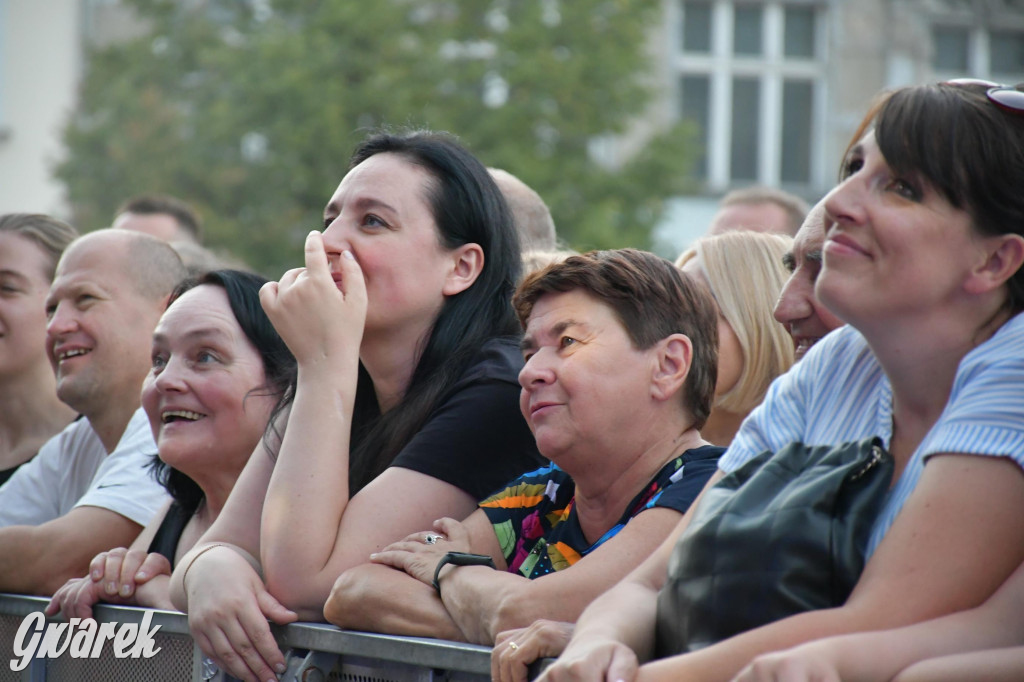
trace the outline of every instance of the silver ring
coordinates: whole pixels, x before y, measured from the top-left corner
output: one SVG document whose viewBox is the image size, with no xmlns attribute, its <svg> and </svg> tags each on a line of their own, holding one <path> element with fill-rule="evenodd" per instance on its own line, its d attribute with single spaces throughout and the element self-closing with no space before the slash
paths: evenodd
<svg viewBox="0 0 1024 682">
<path fill-rule="evenodd" d="M 437 534 L 433 533 L 427 533 L 424 538 L 423 543 L 431 545 L 436 544 L 438 540 L 444 539 L 442 535 Z"/>
</svg>

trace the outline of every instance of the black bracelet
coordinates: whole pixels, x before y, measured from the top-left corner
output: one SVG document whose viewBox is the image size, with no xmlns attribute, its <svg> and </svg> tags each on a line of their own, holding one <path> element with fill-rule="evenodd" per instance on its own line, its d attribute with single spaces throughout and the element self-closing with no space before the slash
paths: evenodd
<svg viewBox="0 0 1024 682">
<path fill-rule="evenodd" d="M 496 569 L 493 558 L 487 555 L 451 551 L 445 554 L 440 560 L 435 570 L 432 583 L 439 597 L 441 596 L 441 590 L 439 582 L 440 573 L 443 567 L 450 564 L 454 566 L 487 566 L 493 569 Z"/>
</svg>

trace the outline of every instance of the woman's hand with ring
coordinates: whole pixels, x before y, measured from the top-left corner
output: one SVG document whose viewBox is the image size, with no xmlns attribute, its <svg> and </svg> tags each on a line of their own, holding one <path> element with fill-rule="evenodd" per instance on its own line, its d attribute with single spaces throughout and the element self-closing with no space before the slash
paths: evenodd
<svg viewBox="0 0 1024 682">
<path fill-rule="evenodd" d="M 492 679 L 498 682 L 527 682 L 530 664 L 539 659 L 558 656 L 565 649 L 574 629 L 574 624 L 540 619 L 536 621 L 528 627 L 501 632 L 496 636 L 491 658 Z"/>
<path fill-rule="evenodd" d="M 408 536 L 404 540 L 390 544 L 381 551 L 371 555 L 371 561 L 391 566 L 403 571 L 428 585 L 432 585 L 434 572 L 442 557 L 450 551 L 463 552 L 471 552 L 468 535 L 461 523 L 446 517 L 435 522 L 433 531 L 421 531 Z"/>
</svg>

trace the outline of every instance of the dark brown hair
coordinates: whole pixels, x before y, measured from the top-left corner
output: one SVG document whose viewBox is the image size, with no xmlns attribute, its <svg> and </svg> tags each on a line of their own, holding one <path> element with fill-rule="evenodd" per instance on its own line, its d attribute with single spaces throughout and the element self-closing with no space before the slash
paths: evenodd
<svg viewBox="0 0 1024 682">
<path fill-rule="evenodd" d="M 692 364 L 684 385 L 682 402 L 694 418 L 696 428 L 702 428 L 711 411 L 717 378 L 717 309 L 706 290 L 667 260 L 636 248 L 592 252 L 570 257 L 527 276 L 513 298 L 513 306 L 524 330 L 536 302 L 544 295 L 582 289 L 608 305 L 622 324 L 636 348 L 645 350 L 672 334 L 681 333 L 689 338 L 693 347 Z"/>
<path fill-rule="evenodd" d="M 861 127 L 859 138 L 873 123 L 877 144 L 888 165 L 896 174 L 919 179 L 930 185 L 953 206 L 968 213 L 978 234 L 986 236 L 1009 234 L 1024 235 L 1024 132 L 1024 114 L 1002 110 L 987 98 L 987 85 L 941 83 L 900 89 L 887 94 L 869 113 Z M 1014 314 L 1024 309 L 1024 269 L 1020 269 L 1008 281 L 1007 308 Z"/>
</svg>

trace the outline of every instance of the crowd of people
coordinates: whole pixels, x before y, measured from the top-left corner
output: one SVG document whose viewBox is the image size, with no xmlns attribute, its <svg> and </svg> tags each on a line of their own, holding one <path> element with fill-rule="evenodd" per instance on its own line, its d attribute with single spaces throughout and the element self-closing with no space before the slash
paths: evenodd
<svg viewBox="0 0 1024 682">
<path fill-rule="evenodd" d="M 903 88 L 879 95 L 849 143 L 836 186 L 814 207 L 775 189 L 755 188 L 727 194 L 706 235 L 672 261 L 632 248 L 578 254 L 559 247 L 551 215 L 539 194 L 505 171 L 487 167 L 447 133 L 372 132 L 359 145 L 304 247 L 304 263 L 270 282 L 203 248 L 200 222 L 182 201 L 156 195 L 128 200 L 106 229 L 80 236 L 67 223 L 34 213 L 0 216 L 0 536 L 0 591 L 50 596 L 47 615 L 88 618 L 99 601 L 185 611 L 196 643 L 221 669 L 243 680 L 271 681 L 286 668 L 269 624 L 324 620 L 342 628 L 491 645 L 494 680 L 525 681 L 532 662 L 551 657 L 541 682 L 661 679 L 767 681 L 1019 679 L 1024 673 L 1024 516 L 1024 315 L 1024 90 L 989 83 L 957 82 Z M 877 516 L 865 517 L 860 579 L 828 608 L 801 610 L 708 642 L 677 635 L 681 602 L 666 598 L 707 501 L 735 477 L 794 444 L 832 447 L 877 438 L 894 468 Z M 778 559 L 741 546 L 730 556 L 739 568 L 773 565 Z M 726 593 L 711 611 L 741 608 Z"/>
</svg>

